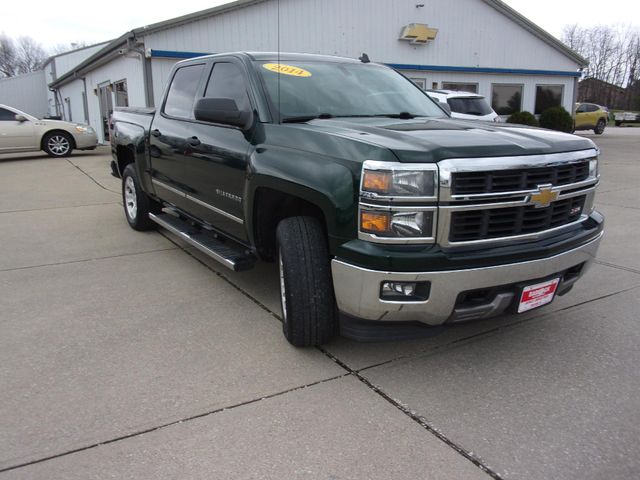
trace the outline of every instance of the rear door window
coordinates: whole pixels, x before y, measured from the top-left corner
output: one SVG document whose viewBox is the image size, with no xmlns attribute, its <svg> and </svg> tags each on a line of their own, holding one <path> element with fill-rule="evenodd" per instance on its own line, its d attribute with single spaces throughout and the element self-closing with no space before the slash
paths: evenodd
<svg viewBox="0 0 640 480">
<path fill-rule="evenodd" d="M 173 78 L 167 97 L 164 108 L 164 113 L 170 116 L 190 120 L 194 118 L 193 108 L 196 94 L 205 64 L 198 64 L 196 65 L 191 65 L 179 68 L 176 72 Z"/>
</svg>

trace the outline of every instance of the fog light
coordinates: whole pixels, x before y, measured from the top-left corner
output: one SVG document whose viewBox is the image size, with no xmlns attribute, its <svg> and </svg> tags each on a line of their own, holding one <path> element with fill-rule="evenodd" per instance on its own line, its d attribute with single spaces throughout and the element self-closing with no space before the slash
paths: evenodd
<svg viewBox="0 0 640 480">
<path fill-rule="evenodd" d="M 430 292 L 430 282 L 409 282 L 387 281 L 381 283 L 380 299 L 387 301 L 413 301 L 418 302 L 427 300 Z"/>
</svg>

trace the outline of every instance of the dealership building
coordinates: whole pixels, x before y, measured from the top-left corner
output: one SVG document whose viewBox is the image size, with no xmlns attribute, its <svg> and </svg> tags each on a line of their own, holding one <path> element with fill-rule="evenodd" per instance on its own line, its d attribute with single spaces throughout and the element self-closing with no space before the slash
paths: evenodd
<svg viewBox="0 0 640 480">
<path fill-rule="evenodd" d="M 559 41 L 499 0 L 239 0 L 221 6 L 135 29 L 108 43 L 101 45 L 72 67 L 66 66 L 64 71 L 47 72 L 49 112 L 60 114 L 68 120 L 94 125 L 103 141 L 108 116 L 115 106 L 155 106 L 159 103 L 172 66 L 179 60 L 207 54 L 235 51 L 277 51 L 327 54 L 357 58 L 366 52 L 372 61 L 386 64 L 400 71 L 423 88 L 449 89 L 471 91 L 484 95 L 500 115 L 507 115 L 521 109 L 540 114 L 541 108 L 556 104 L 572 112 L 577 90 L 577 82 L 587 61 Z"/>
</svg>

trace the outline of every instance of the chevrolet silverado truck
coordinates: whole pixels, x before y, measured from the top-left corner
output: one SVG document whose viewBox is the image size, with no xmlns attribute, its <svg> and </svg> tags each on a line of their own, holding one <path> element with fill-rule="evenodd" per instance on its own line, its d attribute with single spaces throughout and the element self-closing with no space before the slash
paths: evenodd
<svg viewBox="0 0 640 480">
<path fill-rule="evenodd" d="M 250 269 L 258 258 L 278 264 L 284 337 L 296 347 L 326 343 L 337 333 L 360 340 L 398 339 L 417 328 L 444 326 L 506 313 L 521 313 L 549 304 L 556 296 L 567 293 L 592 264 L 603 233 L 604 219 L 594 208 L 594 194 L 599 181 L 597 148 L 590 140 L 567 134 L 515 125 L 455 120 L 408 79 L 384 65 L 336 57 L 303 54 L 229 53 L 181 61 L 173 67 L 159 108 L 116 109 L 112 119 L 112 173 L 122 179 L 123 210 L 130 226 L 139 231 L 161 226 L 234 271 Z"/>
</svg>

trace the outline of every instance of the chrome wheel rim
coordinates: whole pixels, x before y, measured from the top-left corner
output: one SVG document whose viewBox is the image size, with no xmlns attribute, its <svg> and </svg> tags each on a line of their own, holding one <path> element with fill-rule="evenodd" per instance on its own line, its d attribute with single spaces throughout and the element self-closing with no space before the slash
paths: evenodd
<svg viewBox="0 0 640 480">
<path fill-rule="evenodd" d="M 136 195 L 135 184 L 132 177 L 127 177 L 125 181 L 124 189 L 125 205 L 127 213 L 130 219 L 135 220 L 137 213 L 137 199 Z"/>
<path fill-rule="evenodd" d="M 47 145 L 49 150 L 56 155 L 65 155 L 70 149 L 70 145 L 69 141 L 65 136 L 61 135 L 53 135 L 48 141 Z"/>
<path fill-rule="evenodd" d="M 279 276 L 280 282 L 281 308 L 282 308 L 283 321 L 286 323 L 287 318 L 286 303 L 286 290 L 284 276 L 282 256 L 280 249 L 278 251 Z"/>
</svg>

